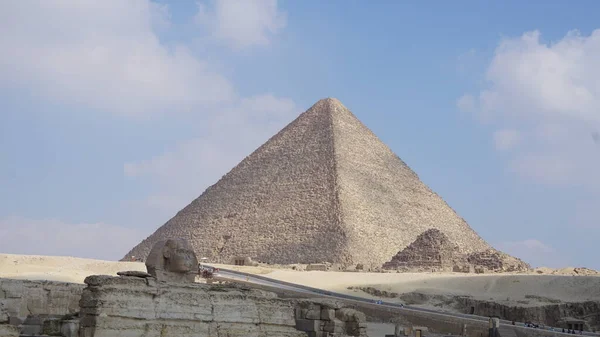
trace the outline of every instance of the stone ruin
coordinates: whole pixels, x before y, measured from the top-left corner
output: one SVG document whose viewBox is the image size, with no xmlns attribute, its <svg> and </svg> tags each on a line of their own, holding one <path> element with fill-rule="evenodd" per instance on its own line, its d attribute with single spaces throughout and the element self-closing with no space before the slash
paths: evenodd
<svg viewBox="0 0 600 337">
<path fill-rule="evenodd" d="M 258 266 L 259 264 L 258 262 L 254 261 L 251 257 L 247 256 L 244 257 L 240 256 L 236 256 L 234 257 L 233 257 L 230 263 L 233 265 L 244 266 Z"/>
<path fill-rule="evenodd" d="M 396 254 L 390 261 L 383 264 L 383 269 L 418 272 L 429 271 L 442 272 L 457 272 L 472 273 L 526 271 L 530 269 L 530 266 L 524 262 L 494 249 L 490 249 L 479 252 L 467 253 L 462 253 L 458 246 L 451 241 L 448 236 L 439 230 L 434 228 L 426 231 L 421 234 L 407 247 Z"/>
<path fill-rule="evenodd" d="M 20 335 L 35 336 L 43 335 L 77 337 L 79 304 L 84 285 L 76 284 L 60 282 L 0 279 L 0 337 L 15 337 Z"/>
<path fill-rule="evenodd" d="M 367 336 L 366 329 L 366 317 L 364 313 L 351 308 L 344 308 L 336 302 L 327 301 L 322 303 L 310 302 L 300 302 L 295 309 L 296 329 L 308 332 L 309 336 Z"/>
<path fill-rule="evenodd" d="M 118 276 L 98 275 L 87 276 L 84 285 L 42 281 L 0 280 L 0 337 L 32 336 L 105 337 L 123 336 L 132 337 L 196 337 L 200 336 L 213 337 L 223 336 L 238 337 L 366 336 L 366 320 L 363 313 L 339 304 L 305 300 L 279 298 L 275 293 L 233 285 L 212 285 L 194 282 L 193 272 L 197 267 L 197 257 L 185 240 L 168 239 L 157 243 L 146 261 L 148 273 L 136 271 L 119 272 Z"/>
</svg>

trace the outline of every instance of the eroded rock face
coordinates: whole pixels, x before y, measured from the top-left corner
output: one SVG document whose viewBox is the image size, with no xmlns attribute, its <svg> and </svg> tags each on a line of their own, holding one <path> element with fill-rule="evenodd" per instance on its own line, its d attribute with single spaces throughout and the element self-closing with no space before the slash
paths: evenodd
<svg viewBox="0 0 600 337">
<path fill-rule="evenodd" d="M 0 302 L 0 324 L 7 323 L 8 323 L 9 319 L 8 313 L 4 307 L 4 303 Z"/>
<path fill-rule="evenodd" d="M 494 249 L 489 249 L 477 252 L 473 252 L 468 254 L 462 253 L 458 246 L 453 243 L 444 233 L 437 229 L 429 229 L 418 236 L 416 240 L 407 247 L 396 254 L 391 260 L 383 265 L 383 269 L 391 269 L 409 271 L 438 271 L 471 272 L 498 272 L 525 271 L 530 269 L 529 265 L 518 259 L 501 252 Z"/>
<path fill-rule="evenodd" d="M 194 282 L 195 276 L 197 275 L 198 261 L 195 253 L 189 242 L 183 239 L 168 239 L 157 242 L 153 247 L 145 262 L 148 273 L 159 281 L 180 282 Z"/>
<path fill-rule="evenodd" d="M 292 302 L 276 298 L 275 294 L 256 290 L 244 290 L 239 288 L 190 283 L 157 282 L 152 278 L 90 276 L 84 281 L 88 286 L 84 291 L 81 300 L 81 337 L 136 336 L 175 336 L 181 337 L 204 336 L 267 336 L 296 337 L 307 335 L 295 329 L 294 310 Z"/>
<path fill-rule="evenodd" d="M 210 337 L 224 336 L 233 337 L 306 337 L 308 332 L 331 332 L 338 336 L 365 336 L 366 321 L 365 316 L 361 312 L 343 307 L 341 303 L 331 301 L 320 303 L 316 303 L 305 300 L 288 300 L 278 298 L 274 293 L 233 286 L 211 285 L 196 283 L 157 282 L 152 278 L 97 276 L 90 276 L 84 280 L 88 287 L 84 290 L 80 303 L 81 308 L 80 337 L 146 336 L 179 337 L 205 336 Z"/>
<path fill-rule="evenodd" d="M 23 319 L 30 315 L 64 315 L 78 312 L 79 308 L 78 304 L 84 285 L 60 282 L 19 280 L 9 279 L 0 279 L 0 322 L 4 316 L 3 312 L 8 316 Z"/>
<path fill-rule="evenodd" d="M 10 325 L 6 324 L 0 324 L 0 336 L 5 337 L 18 337 L 19 335 L 19 331 L 17 327 L 15 326 Z"/>
<path fill-rule="evenodd" d="M 365 314 L 352 308 L 345 308 L 341 302 L 324 300 L 321 299 L 315 302 L 309 301 L 301 301 L 296 304 L 295 312 L 296 324 L 296 329 L 307 332 L 311 336 L 356 336 L 367 337 L 366 329 L 367 325 Z"/>
<path fill-rule="evenodd" d="M 562 303 L 559 301 L 553 301 L 559 303 L 550 303 L 533 306 L 527 304 L 525 300 L 518 306 L 474 299 L 465 297 L 466 298 L 456 298 L 444 301 L 455 310 L 462 313 L 472 313 L 482 316 L 497 316 L 503 319 L 522 322 L 532 322 L 557 327 L 567 327 L 565 321 L 571 319 L 580 320 L 584 322 L 584 330 L 591 331 L 596 331 L 600 330 L 600 302 L 596 301 L 592 301 L 568 303 Z M 546 299 L 546 302 L 554 302 L 550 299 Z"/>
</svg>

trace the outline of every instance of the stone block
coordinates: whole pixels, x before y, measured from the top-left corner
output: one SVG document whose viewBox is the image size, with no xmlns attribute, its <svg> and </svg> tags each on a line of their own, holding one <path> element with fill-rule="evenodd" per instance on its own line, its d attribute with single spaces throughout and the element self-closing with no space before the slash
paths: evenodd
<svg viewBox="0 0 600 337">
<path fill-rule="evenodd" d="M 42 334 L 42 325 L 37 325 L 23 324 L 18 327 L 22 335 L 33 335 L 33 336 Z"/>
<path fill-rule="evenodd" d="M 317 309 L 311 309 L 307 311 L 305 318 L 308 319 L 317 320 L 321 319 L 321 310 Z"/>
<path fill-rule="evenodd" d="M 341 321 L 337 319 L 336 319 L 329 321 L 325 321 L 323 327 L 323 331 L 331 333 L 339 333 L 344 332 L 344 328 L 345 326 L 344 322 Z"/>
<path fill-rule="evenodd" d="M 66 320 L 61 323 L 61 328 L 60 332 L 63 337 L 78 337 L 79 325 L 79 321 L 77 320 Z"/>
<path fill-rule="evenodd" d="M 10 318 L 9 316 L 8 324 L 15 326 L 19 326 L 19 325 L 23 324 L 23 320 L 20 318 L 15 316 L 11 316 Z"/>
<path fill-rule="evenodd" d="M 56 319 L 48 319 L 43 321 L 42 326 L 42 332 L 44 335 L 55 336 L 59 336 L 61 332 L 61 325 L 60 320 Z"/>
<path fill-rule="evenodd" d="M 0 301 L 0 324 L 6 323 L 9 321 L 9 317 L 8 313 L 4 308 L 3 304 Z"/>
<path fill-rule="evenodd" d="M 298 330 L 307 332 L 314 331 L 318 331 L 320 330 L 322 325 L 321 326 L 322 321 L 318 320 L 304 319 L 297 319 L 295 323 L 295 328 Z"/>
<path fill-rule="evenodd" d="M 319 317 L 323 320 L 331 320 L 335 319 L 335 309 L 325 308 L 324 307 L 321 311 L 321 317 Z"/>
<path fill-rule="evenodd" d="M 350 322 L 345 322 L 345 331 L 349 334 L 353 336 L 357 336 L 360 335 L 361 331 L 364 330 L 366 331 L 367 325 L 367 323 L 362 321 L 361 322 L 355 321 L 348 321 Z"/>
<path fill-rule="evenodd" d="M 343 308 L 336 310 L 336 318 L 342 321 L 347 322 L 351 321 L 366 322 L 366 318 L 365 314 L 361 312 L 354 309 L 348 308 Z"/>
</svg>

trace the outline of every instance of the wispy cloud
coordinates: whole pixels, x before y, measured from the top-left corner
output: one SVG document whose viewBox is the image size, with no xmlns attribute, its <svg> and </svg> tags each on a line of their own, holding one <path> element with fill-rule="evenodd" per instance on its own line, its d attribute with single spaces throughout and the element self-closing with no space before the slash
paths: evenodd
<svg viewBox="0 0 600 337">
<path fill-rule="evenodd" d="M 457 104 L 461 110 L 472 113 L 479 119 L 498 126 L 498 131 L 494 134 L 496 147 L 500 150 L 513 149 L 509 165 L 510 169 L 523 177 L 547 184 L 560 185 L 577 185 L 597 189 L 600 185 L 600 176 L 596 173 L 600 164 L 600 147 L 592 136 L 600 130 L 600 87 L 597 82 L 600 77 L 600 30 L 596 30 L 586 37 L 575 31 L 570 32 L 560 40 L 551 44 L 542 42 L 540 31 L 528 32 L 519 37 L 502 39 L 486 71 L 487 84 L 477 95 L 467 94 L 458 99 Z M 519 130 L 519 134 L 505 130 Z"/>
<path fill-rule="evenodd" d="M 202 131 L 203 136 L 183 141 L 165 152 L 147 160 L 125 163 L 124 172 L 128 177 L 143 180 L 147 186 L 153 186 L 155 193 L 147 198 L 147 203 L 163 213 L 173 214 L 202 193 L 210 185 L 216 183 L 218 179 L 294 118 L 299 112 L 293 101 L 267 94 L 241 100 L 238 104 L 222 111 L 217 118 Z"/>
<path fill-rule="evenodd" d="M 0 31 L 0 84 L 22 88 L 27 91 L 54 101 L 125 115 L 145 115 L 153 113 L 170 113 L 190 111 L 192 108 L 230 101 L 235 97 L 235 90 L 228 79 L 212 70 L 208 63 L 192 55 L 185 45 L 167 46 L 161 43 L 153 28 L 157 26 L 164 27 L 169 21 L 166 8 L 145 0 L 119 1 L 110 0 L 106 1 L 81 1 L 75 2 L 53 1 L 35 2 L 37 9 L 29 2 L 1 2 L 0 7 Z"/>
<path fill-rule="evenodd" d="M 241 49 L 256 46 L 264 46 L 269 45 L 272 38 L 283 30 L 287 23 L 287 14 L 279 9 L 277 0 L 214 0 L 210 1 L 204 1 L 199 3 L 199 11 L 194 20 L 200 25 L 207 28 L 214 39 L 221 41 L 235 49 Z"/>
<path fill-rule="evenodd" d="M 95 114 L 99 117 L 125 123 L 134 128 L 147 120 L 166 120 L 197 125 L 195 136 L 177 135 L 168 138 L 171 142 L 145 158 L 132 159 L 122 164 L 126 178 L 142 180 L 146 194 L 138 199 L 122 202 L 142 214 L 155 211 L 165 216 L 184 206 L 297 114 L 294 101 L 269 93 L 259 93 L 248 98 L 236 91 L 236 84 L 213 64 L 196 53 L 194 36 L 182 41 L 162 41 L 159 33 L 173 28 L 169 6 L 147 0 L 65 1 L 48 0 L 32 2 L 14 1 L 0 2 L 0 86 L 38 98 L 39 104 L 56 103 L 72 113 Z M 5 252 L 72 255 L 111 258 L 119 258 L 160 224 L 159 218 L 147 217 L 152 222 L 143 233 L 120 226 L 102 223 L 71 224 L 60 219 L 31 219 L 25 216 L 2 219 L 0 248 Z M 237 49 L 267 45 L 286 27 L 286 16 L 274 0 L 242 1 L 204 1 L 194 20 L 197 37 L 210 36 Z M 209 54 L 219 54 L 218 47 L 208 42 L 204 49 L 215 48 Z M 71 233 L 75 239 L 67 239 Z"/>
</svg>

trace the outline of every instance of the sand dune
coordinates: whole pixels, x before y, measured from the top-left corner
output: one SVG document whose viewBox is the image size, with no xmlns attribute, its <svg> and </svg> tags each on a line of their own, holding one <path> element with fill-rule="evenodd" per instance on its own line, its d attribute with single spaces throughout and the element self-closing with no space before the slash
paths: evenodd
<svg viewBox="0 0 600 337">
<path fill-rule="evenodd" d="M 276 279 L 364 297 L 373 297 L 359 290 L 351 290 L 347 287 L 370 287 L 380 290 L 398 294 L 416 292 L 433 295 L 467 295 L 477 299 L 513 303 L 520 305 L 537 305 L 545 301 L 579 302 L 589 300 L 600 301 L 600 276 L 578 276 L 543 274 L 495 274 L 483 275 L 448 273 L 360 273 L 278 270 L 265 267 L 244 267 L 217 265 L 218 266 L 258 274 L 265 274 Z M 41 279 L 69 282 L 82 283 L 86 276 L 94 274 L 116 275 L 117 271 L 132 270 L 146 271 L 144 264 L 139 262 L 119 262 L 67 257 L 0 254 L 0 278 Z"/>
</svg>

